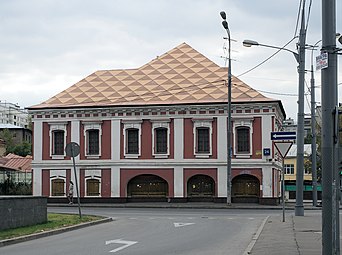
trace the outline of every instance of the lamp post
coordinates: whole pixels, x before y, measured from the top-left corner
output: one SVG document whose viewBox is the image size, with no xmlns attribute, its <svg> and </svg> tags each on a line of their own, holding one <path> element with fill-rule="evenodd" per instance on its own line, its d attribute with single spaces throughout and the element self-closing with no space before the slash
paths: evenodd
<svg viewBox="0 0 342 255">
<path fill-rule="evenodd" d="M 228 22 L 226 20 L 226 13 L 223 11 L 221 11 L 220 14 L 222 18 L 223 19 L 222 24 L 227 33 L 228 43 L 228 95 L 227 104 L 228 102 L 227 109 L 228 116 L 227 131 L 227 204 L 231 206 L 231 157 L 232 159 L 231 138 L 232 132 L 231 127 L 232 129 L 231 120 L 231 92 L 232 86 L 231 82 L 232 78 L 231 69 L 231 42 L 230 31 L 228 26 Z"/>
<path fill-rule="evenodd" d="M 246 47 L 257 46 L 262 46 L 264 47 L 287 51 L 293 54 L 296 60 L 299 65 L 298 71 L 299 75 L 298 102 L 297 135 L 297 160 L 296 183 L 296 199 L 295 216 L 304 216 L 303 195 L 303 186 L 304 164 L 304 86 L 305 64 L 304 59 L 305 45 L 302 47 L 303 39 L 300 45 L 300 49 L 299 54 L 288 49 L 281 47 L 273 46 L 259 43 L 255 41 L 249 40 L 244 40 L 242 44 Z M 305 36 L 302 33 L 301 37 Z"/>
<path fill-rule="evenodd" d="M 312 182 L 312 198 L 313 206 L 317 206 L 317 174 L 316 153 L 316 128 L 315 107 L 315 81 L 314 77 L 313 60 L 313 52 L 315 48 L 322 40 L 318 40 L 312 47 L 311 52 L 311 77 L 310 81 L 311 95 L 311 133 L 312 137 L 311 144 L 311 160 Z"/>
</svg>

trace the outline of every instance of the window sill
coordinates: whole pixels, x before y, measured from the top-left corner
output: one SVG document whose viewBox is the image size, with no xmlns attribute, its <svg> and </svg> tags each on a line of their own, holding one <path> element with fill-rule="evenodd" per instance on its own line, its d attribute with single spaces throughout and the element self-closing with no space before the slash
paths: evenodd
<svg viewBox="0 0 342 255">
<path fill-rule="evenodd" d="M 236 158 L 246 159 L 251 158 L 251 155 L 235 155 Z"/>
<path fill-rule="evenodd" d="M 210 154 L 195 154 L 195 157 L 198 158 L 209 158 L 210 156 Z"/>
<path fill-rule="evenodd" d="M 51 155 L 52 160 L 53 159 L 57 159 L 61 160 L 65 158 L 65 156 L 63 155 Z"/>
<path fill-rule="evenodd" d="M 86 155 L 86 158 L 89 159 L 99 159 L 100 157 L 100 155 Z"/>
<path fill-rule="evenodd" d="M 131 159 L 135 159 L 139 158 L 140 155 L 138 154 L 128 154 L 124 155 L 126 157 L 124 158 Z"/>
<path fill-rule="evenodd" d="M 154 154 L 154 156 L 153 154 L 154 158 L 159 159 L 164 159 L 169 157 L 169 155 L 167 154 Z"/>
</svg>

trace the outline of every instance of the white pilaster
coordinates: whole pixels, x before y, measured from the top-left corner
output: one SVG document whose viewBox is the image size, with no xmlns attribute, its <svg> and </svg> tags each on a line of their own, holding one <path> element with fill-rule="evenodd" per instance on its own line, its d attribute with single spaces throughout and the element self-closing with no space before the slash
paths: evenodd
<svg viewBox="0 0 342 255">
<path fill-rule="evenodd" d="M 111 123 L 111 149 L 112 154 L 111 156 L 112 160 L 119 160 L 120 158 L 120 147 L 121 149 L 120 140 L 120 120 L 112 120 Z"/>
<path fill-rule="evenodd" d="M 34 123 L 34 135 L 33 133 L 34 141 L 34 161 L 41 161 L 42 159 L 42 145 L 43 137 L 42 139 L 43 129 L 43 122 L 39 120 L 35 120 Z"/>
<path fill-rule="evenodd" d="M 174 170 L 174 197 L 184 197 L 184 192 L 183 173 L 183 168 L 181 167 L 175 167 Z"/>
<path fill-rule="evenodd" d="M 272 167 L 266 167 L 266 166 L 262 168 L 262 174 L 263 178 L 262 183 L 263 197 L 272 197 L 272 188 L 273 184 L 272 179 Z"/>
<path fill-rule="evenodd" d="M 120 168 L 118 167 L 111 167 L 111 197 L 120 197 Z"/>
<path fill-rule="evenodd" d="M 218 171 L 217 176 L 217 182 L 218 188 L 217 186 L 218 193 L 218 197 L 227 197 L 227 167 L 225 166 L 221 166 L 216 170 Z"/>
<path fill-rule="evenodd" d="M 183 140 L 184 142 L 183 125 L 183 119 L 174 119 L 174 138 L 173 136 L 174 142 L 174 158 L 177 160 L 182 160 L 183 158 L 184 147 Z"/>
<path fill-rule="evenodd" d="M 33 178 L 32 182 L 33 190 L 33 196 L 42 196 L 42 169 L 40 168 L 33 168 Z"/>
<path fill-rule="evenodd" d="M 74 142 L 80 145 L 80 121 L 78 120 L 74 120 L 72 121 L 71 122 L 71 142 Z M 79 160 L 80 156 L 78 155 L 79 156 L 75 157 L 75 160 Z M 74 174 L 71 175 L 74 176 Z M 73 173 L 73 168 L 72 171 Z"/>
<path fill-rule="evenodd" d="M 221 161 L 227 161 L 227 117 L 225 116 L 221 117 L 218 117 L 217 120 L 217 138 L 218 160 Z"/>
<path fill-rule="evenodd" d="M 263 115 L 262 118 L 261 131 L 262 129 L 262 149 L 265 148 L 270 148 L 271 150 L 271 155 L 269 156 L 264 156 L 263 154 L 263 159 L 267 159 L 267 158 L 271 159 L 272 151 L 272 142 L 270 138 L 270 135 L 272 131 L 272 116 L 270 115 Z"/>
</svg>

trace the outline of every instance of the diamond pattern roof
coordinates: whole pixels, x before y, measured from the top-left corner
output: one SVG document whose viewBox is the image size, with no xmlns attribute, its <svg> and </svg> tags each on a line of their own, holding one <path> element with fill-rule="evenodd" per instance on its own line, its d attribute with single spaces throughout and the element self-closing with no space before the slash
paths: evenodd
<svg viewBox="0 0 342 255">
<path fill-rule="evenodd" d="M 228 69 L 224 67 L 219 66 L 185 43 L 182 44 L 137 69 L 105 70 L 97 71 L 46 101 L 38 105 L 30 107 L 30 109 L 45 108 L 101 106 L 126 106 L 149 105 L 190 104 L 199 103 L 214 103 L 227 102 L 227 87 L 226 82 Z M 274 101 L 273 99 L 267 98 L 238 79 L 233 76 L 232 81 L 232 102 L 269 101 Z"/>
</svg>

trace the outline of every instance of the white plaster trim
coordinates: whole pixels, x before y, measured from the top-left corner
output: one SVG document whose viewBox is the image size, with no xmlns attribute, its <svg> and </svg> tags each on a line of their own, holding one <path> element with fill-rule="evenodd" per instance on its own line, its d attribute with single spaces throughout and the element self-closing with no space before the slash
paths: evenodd
<svg viewBox="0 0 342 255">
<path fill-rule="evenodd" d="M 152 124 L 152 155 L 156 158 L 168 158 L 168 157 L 170 154 L 169 150 L 170 146 L 170 120 L 151 120 Z M 156 153 L 155 142 L 156 144 L 156 129 L 158 129 L 159 128 L 166 128 L 167 130 L 167 152 L 165 153 Z"/>
<path fill-rule="evenodd" d="M 33 190 L 33 196 L 42 196 L 42 169 L 40 168 L 33 168 L 33 178 L 32 182 Z"/>
<path fill-rule="evenodd" d="M 50 170 L 49 173 L 50 173 L 49 177 L 50 185 L 50 191 L 49 196 L 52 197 L 56 198 L 61 197 L 66 197 L 67 193 L 66 188 L 66 170 Z M 64 191 L 65 195 L 63 196 L 52 196 L 52 181 L 58 179 L 64 179 Z"/>
<path fill-rule="evenodd" d="M 86 145 L 84 149 L 85 151 L 85 155 L 87 158 L 94 159 L 98 158 L 101 156 L 102 140 L 102 121 L 83 121 L 82 123 L 84 127 L 84 131 L 85 143 Z M 88 131 L 91 130 L 99 130 L 99 154 L 89 154 L 88 152 L 88 148 L 89 140 L 88 142 L 89 137 L 88 136 Z"/>
<path fill-rule="evenodd" d="M 101 183 L 102 171 L 100 170 L 85 170 L 85 179 L 84 183 L 85 187 L 85 197 L 101 197 Z M 99 195 L 97 196 L 88 196 L 87 193 L 87 180 L 91 180 L 89 179 L 95 179 L 99 181 Z"/>
<path fill-rule="evenodd" d="M 183 160 L 184 144 L 184 133 L 183 129 L 184 125 L 183 126 L 184 120 L 182 119 L 174 119 L 174 137 L 173 135 L 174 143 L 174 156 L 175 160 Z"/>
<path fill-rule="evenodd" d="M 253 123 L 254 119 L 252 118 L 234 118 L 233 127 L 233 135 L 234 147 L 233 152 L 236 157 L 243 158 L 248 158 L 252 156 L 253 152 Z M 249 153 L 238 153 L 237 150 L 238 143 L 237 142 L 237 128 L 239 128 L 240 127 L 245 127 L 249 128 L 249 139 L 250 143 L 249 148 L 250 148 Z"/>
<path fill-rule="evenodd" d="M 120 168 L 118 167 L 113 167 L 115 166 L 111 167 L 111 197 L 120 197 Z"/>
<path fill-rule="evenodd" d="M 53 136 L 53 132 L 58 131 L 63 131 L 64 133 L 64 147 L 66 146 L 67 128 L 67 122 L 63 121 L 65 122 L 51 122 L 47 124 L 49 124 L 49 128 L 50 146 L 50 157 L 53 159 L 64 159 L 64 158 L 66 155 L 65 150 L 63 150 L 63 154 L 61 155 L 54 155 L 53 153 L 54 141 Z"/>
<path fill-rule="evenodd" d="M 141 156 L 141 125 L 143 121 L 141 120 L 123 120 L 122 122 L 124 125 L 123 131 L 124 139 L 124 157 L 127 158 L 139 158 L 137 157 Z M 138 153 L 136 154 L 128 154 L 127 151 L 127 129 L 138 129 Z"/>
<path fill-rule="evenodd" d="M 213 119 L 211 118 L 209 119 L 193 119 L 193 134 L 194 146 L 193 151 L 196 158 L 210 158 L 208 157 L 212 155 L 212 123 Z M 197 128 L 201 128 L 199 127 L 204 127 L 209 128 L 209 153 L 198 153 L 197 150 Z"/>
</svg>

